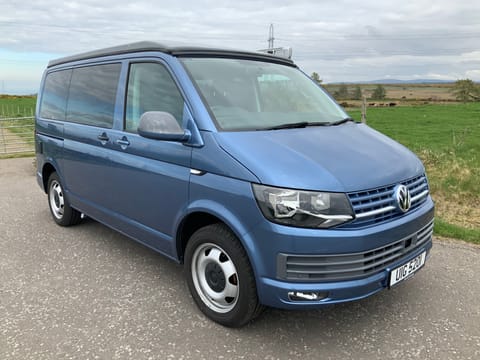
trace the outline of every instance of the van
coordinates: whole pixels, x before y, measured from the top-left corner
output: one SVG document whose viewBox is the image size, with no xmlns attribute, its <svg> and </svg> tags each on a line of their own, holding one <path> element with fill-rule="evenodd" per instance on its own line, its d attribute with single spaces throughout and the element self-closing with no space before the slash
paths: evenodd
<svg viewBox="0 0 480 360">
<path fill-rule="evenodd" d="M 406 148 L 364 124 L 353 121 L 337 103 L 290 60 L 262 53 L 146 42 L 140 42 L 81 54 L 50 61 L 44 73 L 37 104 L 35 129 L 38 183 L 47 196 L 53 220 L 61 226 L 75 225 L 86 215 L 184 265 L 187 283 L 193 299 L 207 317 L 225 326 L 238 327 L 255 318 L 265 306 L 288 309 L 308 309 L 360 299 L 400 284 L 423 267 L 431 249 L 434 209 L 424 168 L 420 160 Z"/>
</svg>

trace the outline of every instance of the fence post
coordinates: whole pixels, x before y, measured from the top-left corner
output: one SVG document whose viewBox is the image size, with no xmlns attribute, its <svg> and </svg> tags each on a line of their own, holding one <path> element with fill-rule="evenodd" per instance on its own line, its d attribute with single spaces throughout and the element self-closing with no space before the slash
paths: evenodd
<svg viewBox="0 0 480 360">
<path fill-rule="evenodd" d="M 362 105 L 361 122 L 365 124 L 366 124 L 367 120 L 366 114 L 367 112 L 366 96 L 364 94 L 362 97 Z"/>
<path fill-rule="evenodd" d="M 4 133 L 3 127 L 3 123 L 0 118 L 0 136 L 3 141 L 3 153 L 7 153 L 6 141 L 6 137 Z"/>
</svg>

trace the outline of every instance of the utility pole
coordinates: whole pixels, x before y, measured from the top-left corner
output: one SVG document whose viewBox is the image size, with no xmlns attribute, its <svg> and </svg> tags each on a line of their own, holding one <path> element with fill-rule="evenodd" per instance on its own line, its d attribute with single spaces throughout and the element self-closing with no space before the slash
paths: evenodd
<svg viewBox="0 0 480 360">
<path fill-rule="evenodd" d="M 269 32 L 268 45 L 268 49 L 274 49 L 274 30 L 273 23 L 270 24 Z"/>
</svg>

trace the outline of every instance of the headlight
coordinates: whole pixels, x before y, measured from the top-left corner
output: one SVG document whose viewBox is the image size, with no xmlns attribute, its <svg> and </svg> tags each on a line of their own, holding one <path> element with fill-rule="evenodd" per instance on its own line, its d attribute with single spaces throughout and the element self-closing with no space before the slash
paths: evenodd
<svg viewBox="0 0 480 360">
<path fill-rule="evenodd" d="M 281 224 L 299 227 L 314 228 L 329 228 L 349 221 L 354 218 L 352 209 L 346 195 L 342 193 L 334 193 L 306 191 L 272 187 L 255 184 L 252 184 L 255 197 L 264 216 L 270 221 Z"/>
</svg>

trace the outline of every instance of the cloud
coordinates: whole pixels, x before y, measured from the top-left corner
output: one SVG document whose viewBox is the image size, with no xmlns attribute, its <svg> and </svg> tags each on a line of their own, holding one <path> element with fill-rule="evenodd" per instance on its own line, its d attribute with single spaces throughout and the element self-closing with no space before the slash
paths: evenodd
<svg viewBox="0 0 480 360">
<path fill-rule="evenodd" d="M 0 48 L 21 54 L 36 52 L 54 56 L 71 54 L 140 40 L 177 41 L 256 50 L 267 46 L 268 28 L 271 22 L 275 27 L 275 46 L 289 46 L 293 48 L 294 60 L 308 73 L 316 71 L 327 81 L 355 81 L 373 79 L 396 75 L 407 78 L 416 74 L 435 74 L 447 78 L 471 75 L 477 80 L 480 63 L 478 52 L 480 2 L 439 0 L 433 3 L 429 0 L 407 0 L 400 2 L 366 0 L 360 3 L 352 0 L 298 0 L 294 1 L 276 0 L 258 0 L 229 1 L 224 0 L 148 1 L 105 0 L 65 1 L 40 0 L 32 2 L 1 2 L 0 8 Z"/>
</svg>

